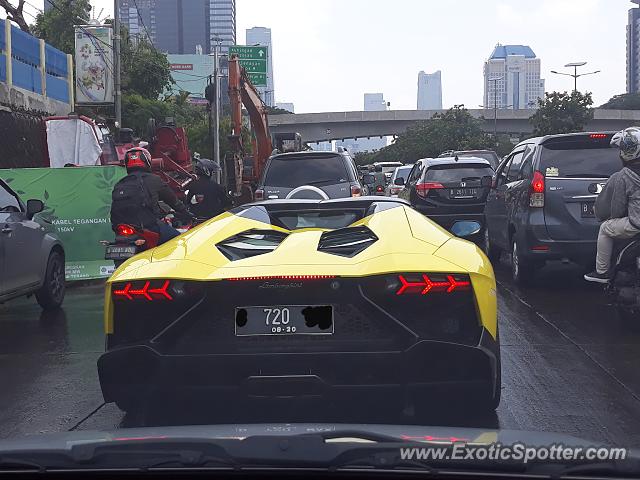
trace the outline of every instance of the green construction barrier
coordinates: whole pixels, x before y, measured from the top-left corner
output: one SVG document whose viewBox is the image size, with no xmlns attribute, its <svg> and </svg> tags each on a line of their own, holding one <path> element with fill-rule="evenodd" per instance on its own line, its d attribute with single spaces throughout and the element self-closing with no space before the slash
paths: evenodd
<svg viewBox="0 0 640 480">
<path fill-rule="evenodd" d="M 126 175 L 126 169 L 118 166 L 94 167 L 42 168 L 0 169 L 0 176 L 13 190 L 17 192 L 25 203 L 27 199 L 34 198 L 42 200 L 45 204 L 45 210 L 40 215 L 53 223 L 64 246 L 66 255 L 66 280 L 82 280 L 108 277 L 114 270 L 113 262 L 104 260 L 104 246 L 100 244 L 100 240 L 113 240 L 113 234 L 109 219 L 111 203 L 111 192 L 116 182 Z"/>
</svg>

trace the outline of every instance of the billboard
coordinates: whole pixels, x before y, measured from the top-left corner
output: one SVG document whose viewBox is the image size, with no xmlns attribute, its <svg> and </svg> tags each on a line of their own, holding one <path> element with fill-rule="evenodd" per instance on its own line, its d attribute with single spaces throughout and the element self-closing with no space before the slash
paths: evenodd
<svg viewBox="0 0 640 480">
<path fill-rule="evenodd" d="M 66 280 L 82 280 L 108 277 L 114 270 L 113 261 L 104 260 L 105 248 L 99 240 L 113 240 L 114 236 L 110 221 L 111 195 L 114 185 L 127 173 L 123 166 L 97 166 L 91 167 L 46 168 L 21 168 L 0 170 L 0 178 L 19 194 L 23 201 L 32 198 L 41 199 L 45 204 L 45 210 L 39 215 L 42 221 L 50 222 L 65 247 Z"/>
<path fill-rule="evenodd" d="M 114 103 L 114 82 L 113 67 L 114 61 L 112 35 L 112 28 L 108 25 L 75 26 L 76 104 L 82 105 L 109 104 Z"/>
</svg>

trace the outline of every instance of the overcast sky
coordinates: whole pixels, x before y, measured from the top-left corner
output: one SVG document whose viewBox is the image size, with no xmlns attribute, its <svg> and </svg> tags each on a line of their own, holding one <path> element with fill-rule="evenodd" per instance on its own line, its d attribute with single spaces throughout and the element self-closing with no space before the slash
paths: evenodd
<svg viewBox="0 0 640 480">
<path fill-rule="evenodd" d="M 416 109 L 417 72 L 442 70 L 444 107 L 461 104 L 474 109 L 483 102 L 483 64 L 497 43 L 530 45 L 541 60 L 547 91 L 572 89 L 572 78 L 550 74 L 550 70 L 560 69 L 570 61 L 588 61 L 587 70 L 603 70 L 600 74 L 579 79 L 579 89 L 593 92 L 596 105 L 603 103 L 613 95 L 625 92 L 625 56 L 627 12 L 633 5 L 624 0 L 237 0 L 238 43 L 245 43 L 245 28 L 263 26 L 272 28 L 276 101 L 294 102 L 297 112 L 362 110 L 364 92 L 383 92 L 392 109 Z M 98 10 L 112 11 L 113 0 L 91 0 Z M 43 0 L 29 0 L 40 5 Z"/>
</svg>

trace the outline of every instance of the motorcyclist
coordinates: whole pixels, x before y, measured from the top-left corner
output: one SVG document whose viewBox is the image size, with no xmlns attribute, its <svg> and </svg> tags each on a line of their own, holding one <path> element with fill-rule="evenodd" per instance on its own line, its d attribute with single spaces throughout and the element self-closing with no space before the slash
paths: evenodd
<svg viewBox="0 0 640 480">
<path fill-rule="evenodd" d="M 630 127 L 614 135 L 611 142 L 612 146 L 620 147 L 620 155 L 624 168 L 611 176 L 596 199 L 595 206 L 595 215 L 601 222 L 597 243 L 596 270 L 584 276 L 585 280 L 592 282 L 608 283 L 611 275 L 611 262 L 614 245 L 614 241 L 628 239 L 640 234 L 640 127 Z"/>
<path fill-rule="evenodd" d="M 224 212 L 225 208 L 230 204 L 229 198 L 223 187 L 218 184 L 213 177 L 214 173 L 219 170 L 219 166 L 214 162 L 210 160 L 197 158 L 195 161 L 194 170 L 198 178 L 190 184 L 187 197 L 187 203 L 192 211 L 197 217 L 204 218 L 212 218 Z"/>
<path fill-rule="evenodd" d="M 163 182 L 160 178 L 151 172 L 151 154 L 143 147 L 134 147 L 127 151 L 124 160 L 128 175 L 120 180 L 114 187 L 112 194 L 111 221 L 113 230 L 119 224 L 129 224 L 153 231 L 160 235 L 159 243 L 163 243 L 179 235 L 178 231 L 170 225 L 161 220 L 162 215 L 159 203 L 161 201 L 173 208 L 179 216 L 192 218 L 192 216 L 184 205 L 176 196 L 169 186 Z"/>
</svg>

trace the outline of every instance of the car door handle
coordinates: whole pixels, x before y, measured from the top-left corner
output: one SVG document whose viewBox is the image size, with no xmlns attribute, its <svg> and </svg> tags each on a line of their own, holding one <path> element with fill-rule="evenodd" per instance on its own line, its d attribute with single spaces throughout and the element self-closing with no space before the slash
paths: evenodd
<svg viewBox="0 0 640 480">
<path fill-rule="evenodd" d="M 6 227 L 2 228 L 1 232 L 4 233 L 10 233 L 14 230 L 11 227 L 5 226 Z"/>
</svg>

